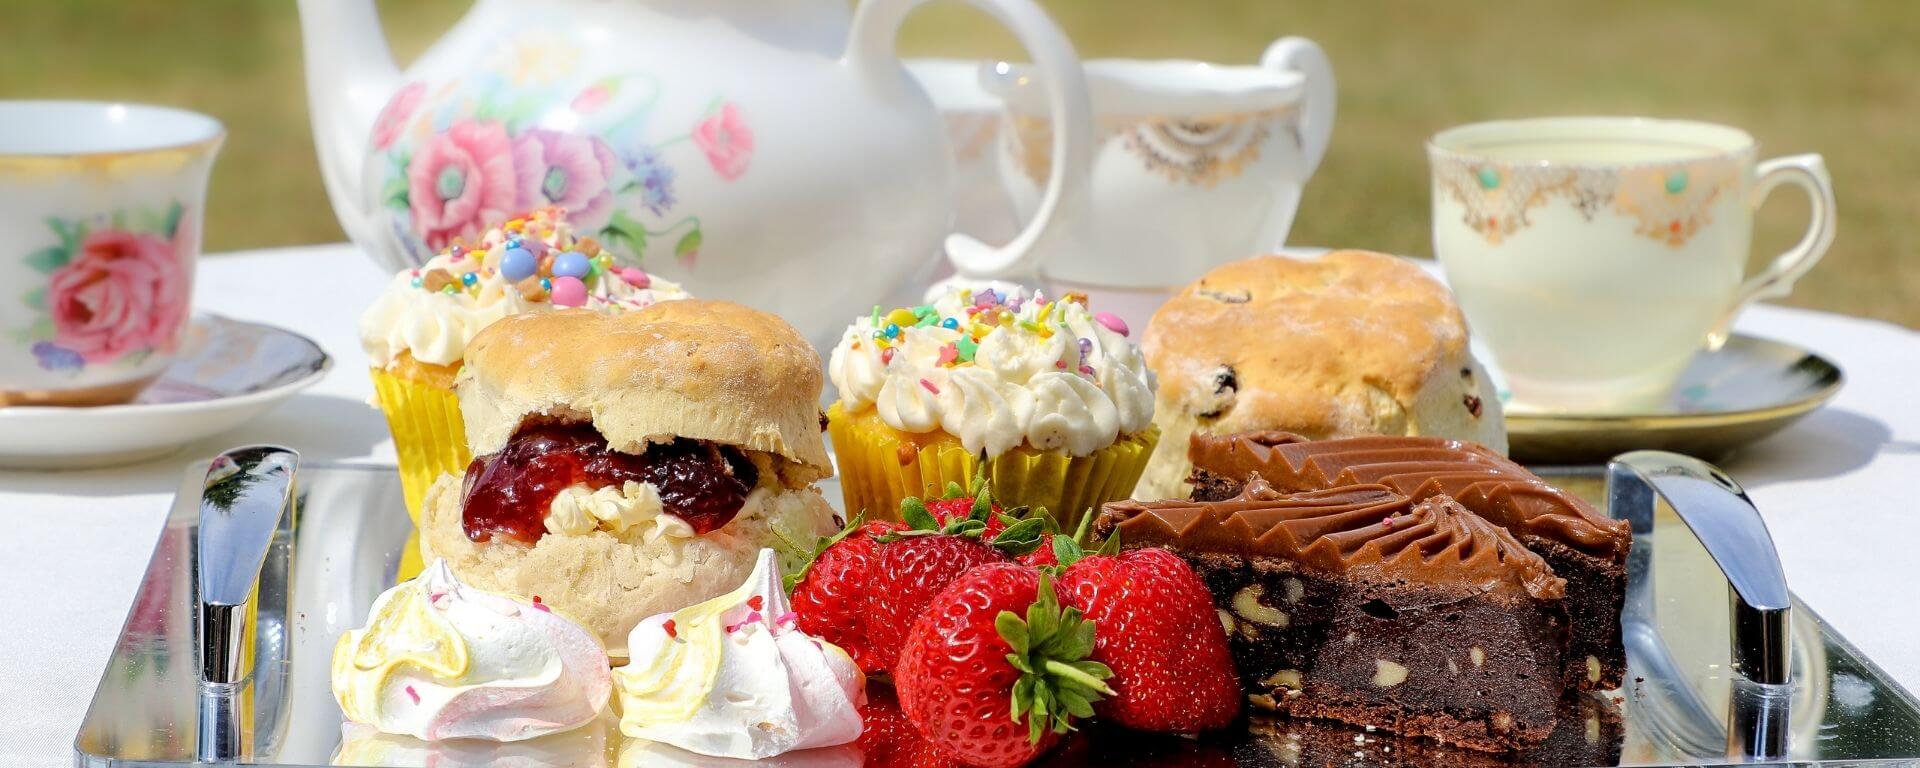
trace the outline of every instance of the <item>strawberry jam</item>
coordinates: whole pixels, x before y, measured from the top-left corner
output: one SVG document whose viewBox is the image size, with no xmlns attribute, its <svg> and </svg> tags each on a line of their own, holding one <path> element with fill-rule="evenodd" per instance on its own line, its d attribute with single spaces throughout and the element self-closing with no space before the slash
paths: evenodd
<svg viewBox="0 0 1920 768">
<path fill-rule="evenodd" d="M 666 512 L 684 520 L 700 535 L 722 527 L 736 515 L 758 479 L 755 467 L 736 448 L 683 438 L 648 445 L 642 454 L 615 452 L 590 424 L 549 424 L 524 427 L 497 453 L 476 458 L 466 470 L 463 527 L 469 539 L 480 543 L 497 534 L 530 545 L 545 533 L 544 521 L 553 498 L 570 485 L 579 484 L 595 489 L 631 481 L 654 484 Z"/>
</svg>

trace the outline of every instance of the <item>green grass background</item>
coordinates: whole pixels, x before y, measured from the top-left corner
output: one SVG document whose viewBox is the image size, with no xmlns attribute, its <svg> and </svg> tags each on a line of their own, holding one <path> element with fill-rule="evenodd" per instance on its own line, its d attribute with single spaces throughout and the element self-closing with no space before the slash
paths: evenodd
<svg viewBox="0 0 1920 768">
<path fill-rule="evenodd" d="M 1763 156 L 1814 151 L 1826 156 L 1840 198 L 1840 235 L 1824 261 L 1787 303 L 1920 325 L 1920 225 L 1920 3 L 1897 0 L 1866 2 L 1751 1 L 1476 2 L 1233 0 L 1042 0 L 1085 57 L 1178 57 L 1251 63 L 1268 42 L 1287 33 L 1312 37 L 1330 53 L 1339 80 L 1340 106 L 1332 149 L 1305 195 L 1291 239 L 1295 243 L 1366 247 L 1420 256 L 1430 255 L 1427 171 L 1421 142 L 1439 128 L 1473 120 L 1547 114 L 1618 113 L 1706 119 L 1745 127 L 1761 141 Z M 292 0 L 0 0 L 0 96 L 126 99 L 179 105 L 207 112 L 225 121 L 231 135 L 214 175 L 207 233 L 209 251 L 343 240 L 325 200 L 309 135 L 297 25 Z M 983 15 L 950 1 L 931 5 L 911 19 L 901 44 L 909 55 L 1019 57 L 1019 49 Z M 381 6 L 396 53 L 409 58 L 438 36 L 469 4 L 461 0 L 383 0 Z M 1793 242 L 1804 226 L 1806 203 L 1784 191 L 1762 209 L 1754 247 L 1756 265 Z"/>
</svg>

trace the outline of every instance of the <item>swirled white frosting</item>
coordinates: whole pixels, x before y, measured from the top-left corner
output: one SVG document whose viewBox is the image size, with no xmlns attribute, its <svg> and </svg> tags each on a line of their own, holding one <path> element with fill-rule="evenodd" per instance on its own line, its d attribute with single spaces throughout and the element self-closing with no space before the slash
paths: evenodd
<svg viewBox="0 0 1920 768">
<path fill-rule="evenodd" d="M 417 269 L 401 271 L 360 319 L 361 342 L 373 368 L 387 368 L 403 351 L 424 364 L 451 365 L 462 361 L 466 344 L 486 326 L 508 315 L 557 309 L 549 298 L 531 299 L 500 273 L 500 264 L 511 237 L 518 237 L 537 255 L 581 247 L 566 222 L 553 212 L 543 210 L 528 218 L 520 234 L 497 227 L 486 232 L 474 249 L 442 252 Z M 640 284 L 608 271 L 585 278 L 588 291 L 585 308 L 607 313 L 639 309 L 661 301 L 689 298 L 680 285 L 649 274 Z M 424 279 L 434 272 L 443 272 L 454 281 L 455 291 L 431 290 Z M 476 274 L 472 286 L 463 281 L 468 273 Z"/>
<path fill-rule="evenodd" d="M 998 455 L 1021 445 L 1083 457 L 1151 425 L 1153 400 L 1142 355 L 1124 336 L 1096 319 L 1082 299 L 1051 301 L 1013 286 L 994 284 L 985 296 L 963 288 L 948 288 L 922 307 L 875 313 L 855 320 L 831 354 L 828 372 L 846 412 L 875 408 L 882 422 L 905 432 L 924 433 L 942 430 L 960 439 L 968 452 Z"/>
<path fill-rule="evenodd" d="M 799 631 L 780 581 L 774 550 L 762 549 L 753 573 L 740 587 L 727 594 L 675 612 L 655 615 L 640 622 L 627 638 L 631 662 L 613 673 L 624 735 L 670 745 L 703 755 L 741 759 L 764 759 L 792 751 L 850 743 L 859 737 L 863 724 L 857 708 L 864 699 L 864 677 L 849 656 L 838 647 Z"/>
<path fill-rule="evenodd" d="M 604 529 L 626 540 L 652 542 L 664 537 L 688 539 L 696 535 L 691 526 L 680 518 L 665 511 L 657 489 L 653 484 L 628 480 L 620 486 L 609 485 L 595 489 L 577 483 L 561 490 L 551 501 L 544 524 L 549 533 L 578 536 Z"/>
<path fill-rule="evenodd" d="M 540 604 L 472 588 L 458 581 L 442 561 L 435 561 L 421 576 L 389 589 L 374 602 L 367 627 L 345 634 L 335 647 L 331 667 L 332 690 L 347 719 L 390 733 L 432 741 L 459 738 L 517 741 L 572 729 L 592 721 L 609 700 L 611 684 L 605 648 L 591 632 Z"/>
</svg>

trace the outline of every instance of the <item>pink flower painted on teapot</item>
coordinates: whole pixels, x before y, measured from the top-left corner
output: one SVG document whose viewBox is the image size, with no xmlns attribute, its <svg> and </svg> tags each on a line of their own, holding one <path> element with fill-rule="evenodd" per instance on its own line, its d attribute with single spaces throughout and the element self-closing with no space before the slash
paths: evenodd
<svg viewBox="0 0 1920 768">
<path fill-rule="evenodd" d="M 132 351 L 170 348 L 187 313 L 189 280 L 171 241 L 156 233 L 103 228 L 84 235 L 70 261 L 51 276 L 45 301 L 55 330 L 53 342 L 90 363 L 110 362 Z"/>
<path fill-rule="evenodd" d="M 553 206 L 565 209 L 573 225 L 581 231 L 596 231 L 608 223 L 613 209 L 613 176 L 620 163 L 613 150 L 597 137 L 532 128 L 514 139 L 513 160 L 518 189 L 517 211 Z"/>
<path fill-rule="evenodd" d="M 730 182 L 745 173 L 754 149 L 754 137 L 734 104 L 728 103 L 722 106 L 718 112 L 701 123 L 693 130 L 692 139 L 705 153 L 710 164 L 719 175 Z"/>
<path fill-rule="evenodd" d="M 428 138 L 407 165 L 408 197 L 414 228 L 430 248 L 443 249 L 456 238 L 476 236 L 490 224 L 504 221 L 518 207 L 519 185 L 514 166 L 513 148 L 504 125 L 491 121 L 461 121 Z"/>
<path fill-rule="evenodd" d="M 418 107 L 426 92 L 425 83 L 414 82 L 402 87 L 383 109 L 376 119 L 372 140 L 374 148 L 381 150 L 388 148 L 398 138 L 405 126 L 407 121 Z"/>
</svg>

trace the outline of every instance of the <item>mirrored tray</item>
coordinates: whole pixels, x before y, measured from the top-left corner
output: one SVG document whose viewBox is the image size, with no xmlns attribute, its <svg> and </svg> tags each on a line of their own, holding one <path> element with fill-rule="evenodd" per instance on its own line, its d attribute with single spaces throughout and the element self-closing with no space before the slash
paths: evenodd
<svg viewBox="0 0 1920 768">
<path fill-rule="evenodd" d="M 1634 546 L 1651 557 L 1637 557 L 1628 579 L 1652 597 L 1644 632 L 1629 638 L 1630 681 L 1622 691 L 1566 701 L 1559 731 L 1534 753 L 1496 757 L 1317 721 L 1256 719 L 1246 727 L 1200 739 L 1142 736 L 1092 726 L 1056 750 L 1045 765 L 1397 766 L 1729 764 L 1729 700 L 1739 686 L 1729 668 L 1729 588 L 1720 570 L 1686 525 L 1662 503 Z M 622 739 L 609 716 L 584 729 L 517 744 L 454 742 L 431 744 L 344 727 L 329 688 L 329 660 L 336 637 L 363 621 L 374 598 L 392 581 L 408 531 L 397 475 L 391 468 L 308 464 L 299 469 L 295 511 L 277 532 L 260 577 L 253 679 L 238 695 L 248 762 L 276 765 L 746 765 Z M 196 746 L 195 553 L 199 499 L 207 464 L 191 465 L 75 744 L 76 764 L 84 766 L 193 765 Z M 1782 693 L 1790 762 L 1866 761 L 1879 764 L 1920 764 L 1920 704 L 1797 600 L 1791 625 L 1793 686 Z M 791 754 L 766 764 L 786 766 L 859 766 L 860 753 L 849 747 Z M 1605 502 L 1600 467 L 1551 471 L 1552 480 L 1599 503 Z M 826 497 L 838 501 L 838 488 L 826 487 Z"/>
</svg>

